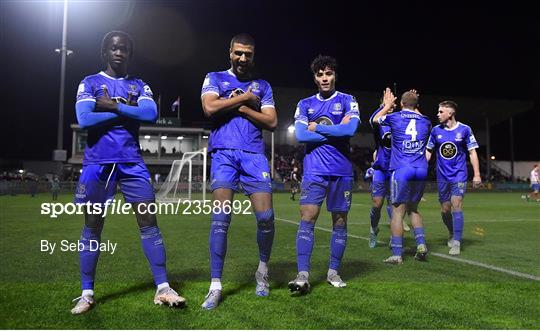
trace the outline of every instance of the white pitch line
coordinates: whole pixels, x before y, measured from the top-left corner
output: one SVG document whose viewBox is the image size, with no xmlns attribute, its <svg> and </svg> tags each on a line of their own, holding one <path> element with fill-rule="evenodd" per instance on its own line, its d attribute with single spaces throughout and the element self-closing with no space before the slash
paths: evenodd
<svg viewBox="0 0 540 331">
<path fill-rule="evenodd" d="M 430 254 L 438 257 L 454 261 L 472 265 L 503 273 L 509 274 L 514 276 L 532 280 L 540 281 L 540 277 L 535 275 L 520 272 L 484 263 L 451 256 L 433 252 L 430 252 Z M 275 219 L 284 222 L 292 224 L 298 225 L 298 222 L 286 219 L 275 217 Z M 353 235 L 348 233 L 347 236 L 353 238 L 367 240 L 370 238 L 359 236 Z M 316 229 L 327 232 L 332 232 L 332 230 L 323 227 L 315 226 Z M 378 241 L 378 243 L 384 243 L 386 242 Z"/>
<path fill-rule="evenodd" d="M 466 223 L 468 224 L 479 223 L 494 223 L 515 222 L 540 222 L 540 220 L 534 219 L 498 219 L 500 220 L 494 219 L 490 220 L 486 219 L 482 220 L 473 220 L 467 219 Z M 356 224 L 360 225 L 364 224 L 370 224 L 370 222 L 368 221 L 348 221 L 348 224 Z M 423 223 L 426 224 L 436 224 L 441 223 L 442 225 L 442 220 L 434 221 L 425 221 L 424 219 Z"/>
</svg>

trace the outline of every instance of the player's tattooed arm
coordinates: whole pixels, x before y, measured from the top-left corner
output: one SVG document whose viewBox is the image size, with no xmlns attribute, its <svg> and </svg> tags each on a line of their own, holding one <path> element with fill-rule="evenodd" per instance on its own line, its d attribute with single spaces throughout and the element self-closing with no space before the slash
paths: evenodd
<svg viewBox="0 0 540 331">
<path fill-rule="evenodd" d="M 260 98 L 251 92 L 251 87 L 248 91 L 242 94 L 237 94 L 233 95 L 229 98 L 221 98 L 217 95 L 212 93 L 204 94 L 201 99 L 202 103 L 202 107 L 204 112 L 207 117 L 211 117 L 217 114 L 224 113 L 232 111 L 237 111 L 240 106 L 245 105 L 249 107 L 253 107 L 256 109 L 260 108 Z"/>
<path fill-rule="evenodd" d="M 476 188 L 480 186 L 481 186 L 482 182 L 480 172 L 479 161 L 478 156 L 476 152 L 476 149 L 470 149 L 469 154 L 470 159 L 473 169 L 473 174 L 474 172 L 473 179 L 473 186 Z"/>
<path fill-rule="evenodd" d="M 278 122 L 276 109 L 273 107 L 266 107 L 262 108 L 260 112 L 248 106 L 243 105 L 238 108 L 239 113 L 243 115 L 255 125 L 260 128 L 272 131 L 274 131 L 277 127 Z"/>
<path fill-rule="evenodd" d="M 387 87 L 384 92 L 383 95 L 383 102 L 384 106 L 373 118 L 373 122 L 378 123 L 379 123 L 379 119 L 387 114 L 391 109 L 397 98 L 393 95 L 392 91 Z"/>
</svg>

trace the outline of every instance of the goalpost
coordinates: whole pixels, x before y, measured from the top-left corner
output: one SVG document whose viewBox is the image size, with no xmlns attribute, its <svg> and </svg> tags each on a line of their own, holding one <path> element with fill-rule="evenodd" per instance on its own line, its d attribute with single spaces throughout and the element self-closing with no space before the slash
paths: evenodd
<svg viewBox="0 0 540 331">
<path fill-rule="evenodd" d="M 206 199 L 207 181 L 207 147 L 197 151 L 184 153 L 181 160 L 174 160 L 169 173 L 167 177 L 156 194 L 156 200 L 162 202 L 175 202 L 179 200 L 199 200 L 203 201 Z"/>
</svg>

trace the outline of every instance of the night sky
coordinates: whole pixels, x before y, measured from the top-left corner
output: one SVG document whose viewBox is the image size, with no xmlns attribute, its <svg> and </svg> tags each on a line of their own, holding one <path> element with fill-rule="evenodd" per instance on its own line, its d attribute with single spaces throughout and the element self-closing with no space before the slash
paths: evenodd
<svg viewBox="0 0 540 331">
<path fill-rule="evenodd" d="M 315 2 L 253 1 L 244 3 L 227 1 L 70 2 L 68 25 L 68 48 L 76 52 L 67 63 L 64 149 L 71 150 L 71 123 L 76 123 L 74 108 L 75 91 L 81 79 L 102 69 L 99 52 L 102 37 L 108 30 L 119 29 L 131 34 L 135 42 L 135 56 L 129 73 L 142 77 L 152 88 L 155 95 L 162 94 L 162 115 L 166 115 L 175 96 L 181 97 L 183 123 L 188 125 L 193 121 L 204 121 L 199 100 L 200 87 L 206 72 L 228 69 L 228 43 L 234 34 L 247 31 L 256 38 L 256 63 L 258 73 L 274 86 L 314 88 L 309 67 L 311 59 L 320 53 L 335 56 L 340 64 L 338 90 L 378 91 L 395 81 L 402 90 L 414 87 L 425 94 L 528 100 L 535 100 L 535 109 L 517 118 L 516 141 L 531 139 L 539 121 L 539 11 L 512 4 L 457 5 L 453 2 L 410 2 L 370 4 L 334 1 L 318 6 Z M 15 159 L 49 160 L 56 143 L 60 70 L 60 56 L 53 51 L 61 45 L 63 2 L 2 1 L 0 5 L 2 57 L 1 150 L 0 158 Z M 504 158 L 508 139 L 499 134 L 492 149 Z M 525 149 L 518 149 L 516 157 L 530 153 Z M 492 129 L 504 131 L 505 122 Z"/>
</svg>

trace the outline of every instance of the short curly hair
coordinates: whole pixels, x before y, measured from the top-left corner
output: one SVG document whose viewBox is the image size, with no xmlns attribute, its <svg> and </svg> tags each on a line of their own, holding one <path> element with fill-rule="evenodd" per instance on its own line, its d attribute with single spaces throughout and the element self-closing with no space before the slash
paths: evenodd
<svg viewBox="0 0 540 331">
<path fill-rule="evenodd" d="M 324 70 L 325 68 L 329 68 L 335 72 L 337 69 L 338 65 L 336 59 L 330 56 L 323 55 L 319 55 L 312 61 L 311 66 L 311 70 L 313 74 L 317 74 L 320 70 Z"/>
</svg>

